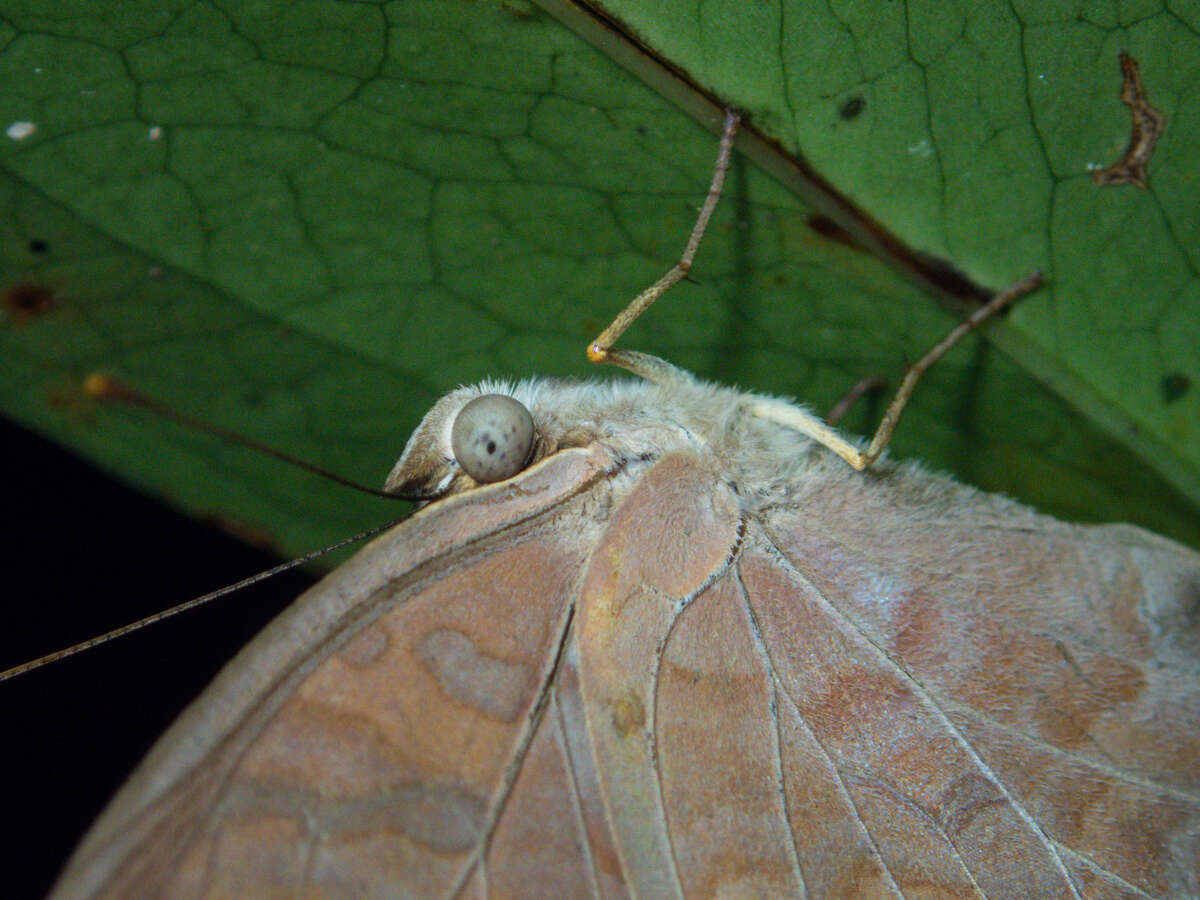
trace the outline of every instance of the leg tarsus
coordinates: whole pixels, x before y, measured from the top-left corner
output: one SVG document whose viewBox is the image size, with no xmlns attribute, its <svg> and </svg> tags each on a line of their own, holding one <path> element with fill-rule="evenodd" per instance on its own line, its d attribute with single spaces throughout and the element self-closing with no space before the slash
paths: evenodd
<svg viewBox="0 0 1200 900">
<path fill-rule="evenodd" d="M 849 410 L 860 398 L 869 393 L 881 393 L 887 385 L 886 379 L 880 375 L 873 375 L 862 379 L 834 404 L 824 418 L 825 423 L 830 426 L 835 426 Z"/>
</svg>

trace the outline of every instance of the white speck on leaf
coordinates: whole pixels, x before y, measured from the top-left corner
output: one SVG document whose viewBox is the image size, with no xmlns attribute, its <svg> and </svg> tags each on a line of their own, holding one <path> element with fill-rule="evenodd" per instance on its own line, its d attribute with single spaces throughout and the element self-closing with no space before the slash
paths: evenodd
<svg viewBox="0 0 1200 900">
<path fill-rule="evenodd" d="M 917 155 L 922 158 L 928 158 L 933 154 L 934 150 L 928 139 L 923 139 L 908 147 L 909 154 Z"/>
<path fill-rule="evenodd" d="M 163 127 L 155 125 L 150 128 L 148 135 L 149 140 L 154 141 L 160 140 L 163 135 Z"/>
<path fill-rule="evenodd" d="M 17 121 L 12 123 L 7 127 L 6 132 L 7 136 L 13 140 L 23 140 L 33 135 L 37 129 L 34 123 L 26 121 Z"/>
</svg>

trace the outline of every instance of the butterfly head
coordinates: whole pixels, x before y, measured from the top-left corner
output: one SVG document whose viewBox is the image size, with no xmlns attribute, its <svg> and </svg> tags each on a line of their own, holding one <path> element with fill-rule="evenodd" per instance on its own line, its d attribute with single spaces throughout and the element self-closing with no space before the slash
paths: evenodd
<svg viewBox="0 0 1200 900">
<path fill-rule="evenodd" d="M 662 384 L 622 379 L 607 381 L 580 381 L 537 378 L 514 383 L 491 381 L 454 390 L 436 402 L 415 430 L 385 483 L 384 491 L 406 499 L 429 502 L 515 477 L 560 449 L 590 446 L 610 457 L 614 470 L 651 459 L 678 448 L 707 453 L 714 445 L 724 453 L 730 443 L 753 441 L 744 407 L 749 395 L 699 382 L 688 375 Z M 795 436 L 789 434 L 786 455 L 795 455 Z"/>
<path fill-rule="evenodd" d="M 383 490 L 409 500 L 430 501 L 488 484 L 508 480 L 564 446 L 582 446 L 594 436 L 590 431 L 565 428 L 559 417 L 549 412 L 545 396 L 565 387 L 546 380 L 534 380 L 515 384 L 490 381 L 456 390 L 441 398 L 420 422 L 387 479 Z"/>
</svg>

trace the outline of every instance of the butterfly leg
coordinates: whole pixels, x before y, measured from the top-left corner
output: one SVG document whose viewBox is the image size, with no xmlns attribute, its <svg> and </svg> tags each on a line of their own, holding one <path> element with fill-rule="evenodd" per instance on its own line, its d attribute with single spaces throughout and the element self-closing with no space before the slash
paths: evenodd
<svg viewBox="0 0 1200 900">
<path fill-rule="evenodd" d="M 854 404 L 865 395 L 880 392 L 888 385 L 886 379 L 880 375 L 872 375 L 861 380 L 855 385 L 825 414 L 824 421 L 831 426 L 835 426 Z"/>
<path fill-rule="evenodd" d="M 885 413 L 866 450 L 860 450 L 844 438 L 835 430 L 806 412 L 781 401 L 760 401 L 751 408 L 755 414 L 804 433 L 839 455 L 856 470 L 863 470 L 880 456 L 891 439 L 901 414 L 923 374 L 963 337 L 1020 297 L 1036 289 L 1043 282 L 1041 273 L 1035 271 L 998 293 L 950 332 L 907 370 L 900 386 Z"/>
<path fill-rule="evenodd" d="M 631 351 L 613 350 L 612 346 L 636 319 L 670 288 L 688 275 L 698 247 L 721 195 L 732 151 L 733 139 L 740 120 L 738 114 L 730 110 L 726 115 L 716 163 L 709 190 L 681 257 L 664 275 L 630 302 L 587 348 L 588 359 L 594 363 L 608 362 L 618 365 L 649 380 L 659 382 L 676 376 L 681 370 L 652 356 Z"/>
</svg>

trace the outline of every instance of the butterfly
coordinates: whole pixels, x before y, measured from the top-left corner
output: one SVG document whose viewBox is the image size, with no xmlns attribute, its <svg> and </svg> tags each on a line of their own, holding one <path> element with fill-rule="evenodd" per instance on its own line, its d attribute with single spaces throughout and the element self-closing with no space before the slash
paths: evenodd
<svg viewBox="0 0 1200 900">
<path fill-rule="evenodd" d="M 163 738 L 77 851 L 58 886 L 62 896 L 125 896 L 160 891 L 185 896 L 605 895 L 1024 896 L 1190 896 L 1200 890 L 1200 661 L 1200 555 L 1131 526 L 1071 526 L 904 462 L 872 461 L 791 402 L 703 382 L 659 359 L 612 348 L 610 331 L 590 348 L 644 377 L 601 385 L 545 379 L 466 386 L 440 399 L 415 430 L 387 485 L 424 506 L 314 588 L 255 639 Z"/>
</svg>

